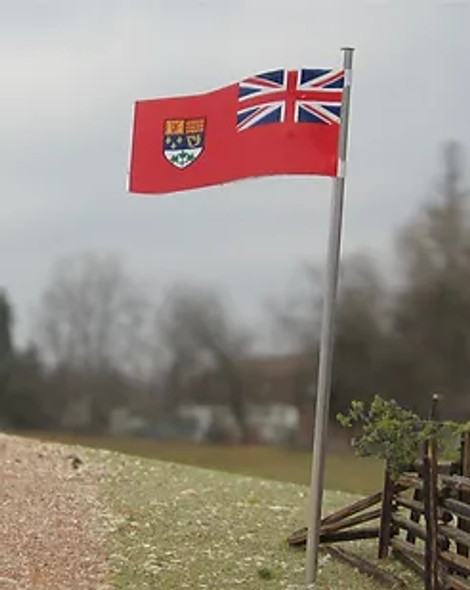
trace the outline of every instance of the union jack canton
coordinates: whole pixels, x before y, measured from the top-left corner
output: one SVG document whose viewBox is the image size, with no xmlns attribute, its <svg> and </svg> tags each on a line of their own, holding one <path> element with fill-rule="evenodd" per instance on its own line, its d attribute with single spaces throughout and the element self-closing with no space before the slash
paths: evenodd
<svg viewBox="0 0 470 590">
<path fill-rule="evenodd" d="M 339 125 L 342 94 L 344 83 L 344 70 L 337 71 L 330 69 L 301 69 L 292 71 L 284 70 L 278 70 L 262 73 L 246 79 L 239 83 L 238 95 L 237 130 L 244 131 L 256 126 L 272 123 L 292 122 L 299 123 L 313 123 L 329 125 Z"/>
</svg>

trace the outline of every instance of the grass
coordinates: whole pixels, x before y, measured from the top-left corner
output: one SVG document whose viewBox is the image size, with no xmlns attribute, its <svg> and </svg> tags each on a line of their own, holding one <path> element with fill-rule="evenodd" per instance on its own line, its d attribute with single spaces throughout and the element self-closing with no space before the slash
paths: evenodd
<svg viewBox="0 0 470 590">
<path fill-rule="evenodd" d="M 288 547 L 287 538 L 295 529 L 305 526 L 311 455 L 267 447 L 225 447 L 164 444 L 146 440 L 37 434 L 33 437 L 81 446 L 80 453 L 86 465 L 95 465 L 102 474 L 100 481 L 101 500 L 109 521 L 108 551 L 113 590 L 230 590 L 238 588 L 245 590 L 305 590 L 305 551 Z M 355 457 L 349 452 L 336 450 L 329 453 L 327 465 L 327 488 L 349 489 L 361 494 L 379 489 L 382 469 L 380 463 Z M 316 590 L 386 590 L 380 584 L 322 552 Z M 325 491 L 323 512 L 328 513 L 357 499 L 357 495 L 342 491 Z M 385 566 L 408 582 L 408 586 L 417 590 L 423 586 L 414 576 L 390 560 Z M 349 544 L 350 548 L 373 560 L 377 552 L 376 541 Z"/>
<path fill-rule="evenodd" d="M 102 448 L 130 455 L 211 469 L 220 471 L 264 478 L 270 480 L 308 485 L 310 481 L 311 453 L 264 446 L 221 446 L 185 443 L 168 443 L 143 439 L 120 437 L 97 437 L 74 435 L 66 435 L 62 433 L 29 433 L 33 437 L 96 448 Z M 382 462 L 372 458 L 359 458 L 344 444 L 335 444 L 327 455 L 325 483 L 326 488 L 359 494 L 365 494 L 377 491 L 382 485 L 383 466 Z"/>
<path fill-rule="evenodd" d="M 113 587 L 117 590 L 230 590 L 238 588 L 245 590 L 305 590 L 305 551 L 289 548 L 285 540 L 292 531 L 304 525 L 308 487 L 301 485 L 243 476 L 106 452 L 87 450 L 88 460 L 105 464 L 107 474 L 102 481 L 102 501 L 111 509 L 113 525 L 109 548 L 113 573 Z M 375 581 L 361 575 L 348 566 L 322 553 L 316 590 L 384 590 Z M 325 510 L 329 512 L 355 499 L 351 494 L 328 491 L 325 495 Z M 356 545 L 364 556 L 373 557 L 377 549 L 374 541 Z M 422 586 L 408 573 L 398 568 L 401 576 L 410 580 L 409 587 L 418 589 Z M 390 562 L 387 566 L 397 573 L 397 564 Z"/>
</svg>

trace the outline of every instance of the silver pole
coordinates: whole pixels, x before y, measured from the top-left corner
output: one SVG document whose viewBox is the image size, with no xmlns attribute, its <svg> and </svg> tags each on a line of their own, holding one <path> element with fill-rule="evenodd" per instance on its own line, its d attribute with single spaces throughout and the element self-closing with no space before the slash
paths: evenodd
<svg viewBox="0 0 470 590">
<path fill-rule="evenodd" d="M 349 116 L 350 96 L 353 54 L 354 48 L 343 48 L 343 68 L 345 72 L 345 80 L 341 108 L 341 127 L 340 131 L 338 173 L 333 182 L 333 189 L 327 259 L 326 280 L 323 307 L 317 391 L 316 411 L 311 473 L 310 502 L 307 542 L 306 582 L 308 587 L 316 581 L 324 481 L 324 474 L 329 408 L 335 325 L 335 312 L 341 245 L 341 234 L 343 211 Z"/>
</svg>

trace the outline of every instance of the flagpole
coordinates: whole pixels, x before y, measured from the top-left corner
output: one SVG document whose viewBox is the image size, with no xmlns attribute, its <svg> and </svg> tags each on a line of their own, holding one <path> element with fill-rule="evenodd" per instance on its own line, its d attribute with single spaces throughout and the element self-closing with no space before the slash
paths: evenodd
<svg viewBox="0 0 470 590">
<path fill-rule="evenodd" d="M 345 77 L 341 108 L 341 126 L 340 130 L 338 172 L 333 181 L 333 189 L 327 257 L 326 280 L 323 307 L 315 420 L 311 475 L 310 500 L 308 523 L 306 565 L 306 581 L 308 586 L 315 582 L 317 574 L 324 478 L 324 474 L 331 381 L 334 339 L 336 302 L 341 245 L 341 234 L 343 213 L 349 116 L 351 82 L 352 74 L 353 48 L 342 48 Z"/>
</svg>

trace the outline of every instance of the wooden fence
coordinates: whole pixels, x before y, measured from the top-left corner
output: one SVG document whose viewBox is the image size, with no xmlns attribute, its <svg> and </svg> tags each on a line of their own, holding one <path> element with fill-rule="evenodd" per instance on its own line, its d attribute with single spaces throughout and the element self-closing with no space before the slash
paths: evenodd
<svg viewBox="0 0 470 590">
<path fill-rule="evenodd" d="M 385 476 L 381 517 L 379 531 L 379 559 L 387 558 L 390 552 L 420 575 L 424 581 L 426 590 L 470 590 L 470 435 L 466 434 L 462 442 L 461 460 L 455 463 L 439 464 L 437 460 L 436 440 L 434 438 L 426 442 L 422 461 L 417 467 L 416 472 L 405 473 L 393 485 L 387 472 Z"/>
<path fill-rule="evenodd" d="M 470 590 L 470 433 L 463 435 L 459 460 L 455 462 L 438 462 L 437 440 L 433 436 L 424 445 L 422 459 L 408 472 L 393 481 L 387 468 L 382 490 L 323 518 L 322 522 L 320 542 L 333 552 L 364 572 L 378 577 L 390 575 L 375 565 L 344 549 L 330 549 L 334 543 L 378 538 L 378 557 L 383 560 L 392 555 L 414 570 L 424 580 L 425 590 Z M 305 546 L 307 530 L 303 528 L 293 533 L 288 541 L 291 546 Z M 393 584 L 400 586 L 400 579 L 388 579 Z M 436 406 L 430 415 L 435 418 Z"/>
</svg>

